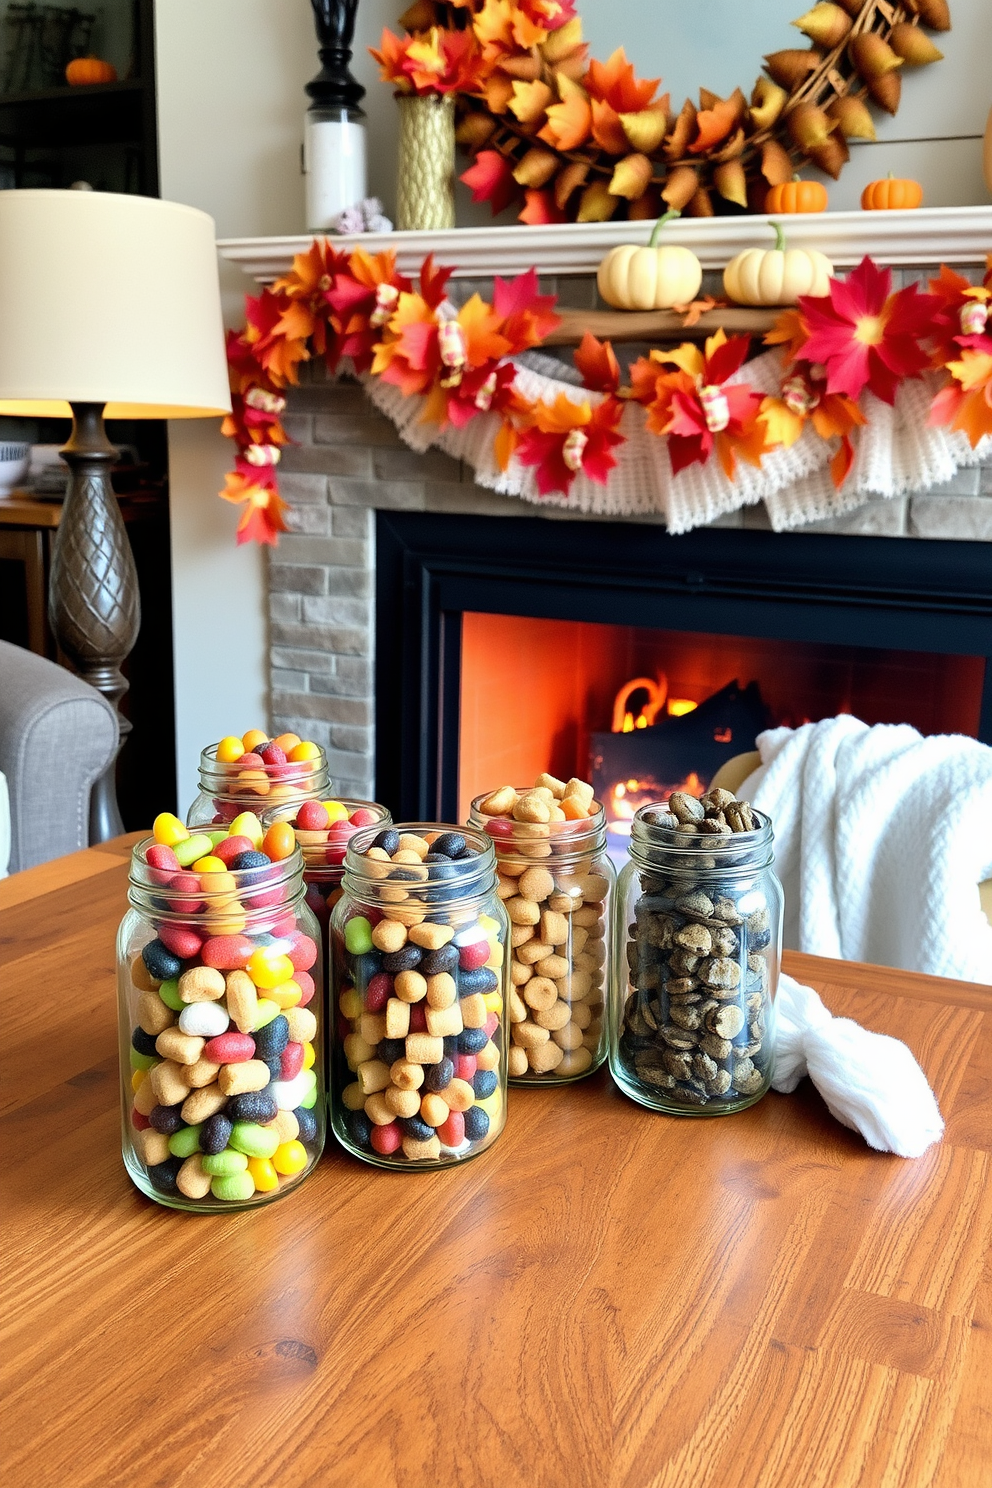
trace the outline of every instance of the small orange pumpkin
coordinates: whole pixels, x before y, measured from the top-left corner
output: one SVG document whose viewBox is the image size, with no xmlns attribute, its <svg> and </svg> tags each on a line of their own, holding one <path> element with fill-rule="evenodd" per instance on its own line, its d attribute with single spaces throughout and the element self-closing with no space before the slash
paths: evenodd
<svg viewBox="0 0 992 1488">
<path fill-rule="evenodd" d="M 865 188 L 861 197 L 861 207 L 865 210 L 879 210 L 912 209 L 920 206 L 923 199 L 923 189 L 920 183 L 910 179 L 890 177 L 870 182 Z"/>
<path fill-rule="evenodd" d="M 92 56 L 74 58 L 67 66 L 65 73 L 67 82 L 74 86 L 108 83 L 117 81 L 117 71 L 113 64 Z"/>
<path fill-rule="evenodd" d="M 765 210 L 766 214 L 799 213 L 812 213 L 825 211 L 828 203 L 828 194 L 824 185 L 819 182 L 796 178 L 791 181 L 770 187 L 766 195 Z"/>
</svg>

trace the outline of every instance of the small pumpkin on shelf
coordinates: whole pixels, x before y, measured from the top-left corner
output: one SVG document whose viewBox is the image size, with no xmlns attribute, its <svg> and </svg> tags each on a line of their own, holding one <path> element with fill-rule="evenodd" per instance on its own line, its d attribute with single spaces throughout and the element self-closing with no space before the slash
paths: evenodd
<svg viewBox="0 0 992 1488">
<path fill-rule="evenodd" d="M 784 306 L 796 304 L 800 296 L 807 295 L 822 297 L 829 293 L 829 283 L 834 271 L 832 262 L 821 252 L 811 249 L 787 249 L 781 225 L 770 223 L 776 234 L 775 246 L 770 249 L 748 249 L 735 256 L 726 267 L 723 278 L 724 291 L 729 299 L 739 304 L 765 306 Z"/>
<path fill-rule="evenodd" d="M 675 305 L 691 303 L 702 283 L 702 268 L 697 256 L 688 249 L 679 245 L 658 243 L 660 232 L 667 222 L 682 215 L 676 208 L 666 213 L 656 223 L 647 247 L 625 244 L 612 249 L 600 264 L 597 281 L 600 294 L 609 305 L 619 309 L 644 311 L 670 308 Z"/>
<path fill-rule="evenodd" d="M 865 210 L 887 210 L 914 209 L 921 205 L 923 198 L 923 189 L 920 183 L 911 179 L 894 177 L 890 174 L 887 178 L 870 182 L 864 189 L 861 198 L 861 207 Z"/>
<path fill-rule="evenodd" d="M 78 86 L 109 83 L 117 81 L 117 71 L 113 64 L 93 56 L 75 57 L 66 67 L 65 74 L 67 82 L 73 86 Z"/>
<path fill-rule="evenodd" d="M 765 211 L 770 214 L 783 214 L 816 213 L 826 211 L 828 203 L 828 194 L 825 186 L 820 182 L 801 179 L 797 176 L 791 181 L 771 186 L 766 194 Z"/>
</svg>

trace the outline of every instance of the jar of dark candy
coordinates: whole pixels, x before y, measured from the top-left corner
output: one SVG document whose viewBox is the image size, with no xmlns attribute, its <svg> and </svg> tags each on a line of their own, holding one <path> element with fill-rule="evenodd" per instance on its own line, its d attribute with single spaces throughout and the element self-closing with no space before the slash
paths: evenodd
<svg viewBox="0 0 992 1488">
<path fill-rule="evenodd" d="M 700 800 L 675 792 L 667 804 L 643 806 L 633 818 L 629 862 L 620 874 L 616 900 L 610 1016 L 610 1068 L 619 1087 L 640 1104 L 672 1114 L 728 1114 L 750 1106 L 769 1090 L 774 1058 L 774 1003 L 780 967 L 783 896 L 774 868 L 771 820 L 725 790 L 714 790 Z"/>
<path fill-rule="evenodd" d="M 298 1186 L 319 1160 L 325 1133 L 323 973 L 318 924 L 304 902 L 303 861 L 298 848 L 277 862 L 254 850 L 225 861 L 225 829 L 190 835 L 174 817 L 156 820 L 157 838 L 138 842 L 132 853 L 127 911 L 117 937 L 124 1164 L 133 1182 L 145 1194 L 168 1207 L 215 1213 L 267 1203 Z"/>
<path fill-rule="evenodd" d="M 342 892 L 330 921 L 331 959 L 336 1016 L 332 1041 L 331 1117 L 335 1134 L 345 1147 L 364 1160 L 389 1168 L 437 1168 L 451 1165 L 486 1151 L 504 1127 L 506 1104 L 507 917 L 497 893 L 494 844 L 483 832 L 439 824 L 406 824 L 360 831 L 347 844 Z"/>
</svg>

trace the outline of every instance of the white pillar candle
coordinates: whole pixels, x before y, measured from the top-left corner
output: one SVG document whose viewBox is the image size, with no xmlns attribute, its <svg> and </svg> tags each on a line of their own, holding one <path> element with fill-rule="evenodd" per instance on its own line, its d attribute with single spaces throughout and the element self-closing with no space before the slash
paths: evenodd
<svg viewBox="0 0 992 1488">
<path fill-rule="evenodd" d="M 366 130 L 363 116 L 345 109 L 309 111 L 305 116 L 304 165 L 306 193 L 306 220 L 308 231 L 324 231 L 329 229 L 340 212 L 362 201 L 367 196 L 366 175 Z"/>
</svg>

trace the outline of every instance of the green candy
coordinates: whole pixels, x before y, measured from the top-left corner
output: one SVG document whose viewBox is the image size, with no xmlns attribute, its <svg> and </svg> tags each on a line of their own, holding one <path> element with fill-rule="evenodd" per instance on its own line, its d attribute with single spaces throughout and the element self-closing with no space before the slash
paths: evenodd
<svg viewBox="0 0 992 1488">
<path fill-rule="evenodd" d="M 225 1176 L 217 1176 L 212 1179 L 211 1186 L 212 1196 L 220 1200 L 231 1202 L 244 1201 L 252 1197 L 255 1191 L 255 1183 L 250 1173 L 244 1171 Z"/>
<path fill-rule="evenodd" d="M 171 1155 L 185 1159 L 199 1151 L 199 1140 L 202 1123 L 182 1129 L 176 1132 L 170 1137 L 168 1145 Z"/>
<path fill-rule="evenodd" d="M 212 847 L 215 848 L 222 842 L 226 840 L 229 834 L 227 830 L 223 828 L 209 830 L 203 833 L 210 841 Z"/>
<path fill-rule="evenodd" d="M 307 1109 L 312 1109 L 316 1103 L 317 1095 L 317 1081 L 315 1071 L 311 1069 L 304 1072 L 309 1078 L 308 1088 L 305 1096 L 301 1098 L 299 1105 Z"/>
<path fill-rule="evenodd" d="M 200 858 L 211 854 L 213 844 L 208 836 L 204 834 L 197 834 L 175 845 L 173 850 L 181 866 L 187 868 Z"/>
<path fill-rule="evenodd" d="M 238 1152 L 248 1156 L 268 1159 L 272 1157 L 280 1144 L 280 1139 L 278 1133 L 255 1123 L 240 1122 L 234 1124 L 229 1139 L 229 1146 Z"/>
<path fill-rule="evenodd" d="M 348 921 L 345 927 L 345 943 L 347 951 L 354 955 L 362 955 L 371 951 L 373 947 L 371 923 L 365 918 L 360 916 Z"/>
<path fill-rule="evenodd" d="M 158 990 L 158 994 L 167 1007 L 175 1011 L 182 1011 L 186 1005 L 182 1000 L 178 991 L 178 979 L 172 979 L 162 983 Z"/>
<path fill-rule="evenodd" d="M 132 1047 L 130 1051 L 130 1062 L 132 1070 L 147 1070 L 161 1062 L 160 1058 L 155 1055 L 145 1055 L 140 1053 Z"/>
<path fill-rule="evenodd" d="M 221 1178 L 239 1174 L 246 1170 L 248 1165 L 248 1156 L 228 1148 L 219 1153 L 204 1155 L 201 1159 L 203 1170 L 213 1177 Z"/>
<path fill-rule="evenodd" d="M 252 1032 L 256 1031 L 274 1020 L 282 1011 L 280 1005 L 271 999 L 260 997 L 257 1003 L 256 1017 L 252 1028 Z"/>
</svg>

